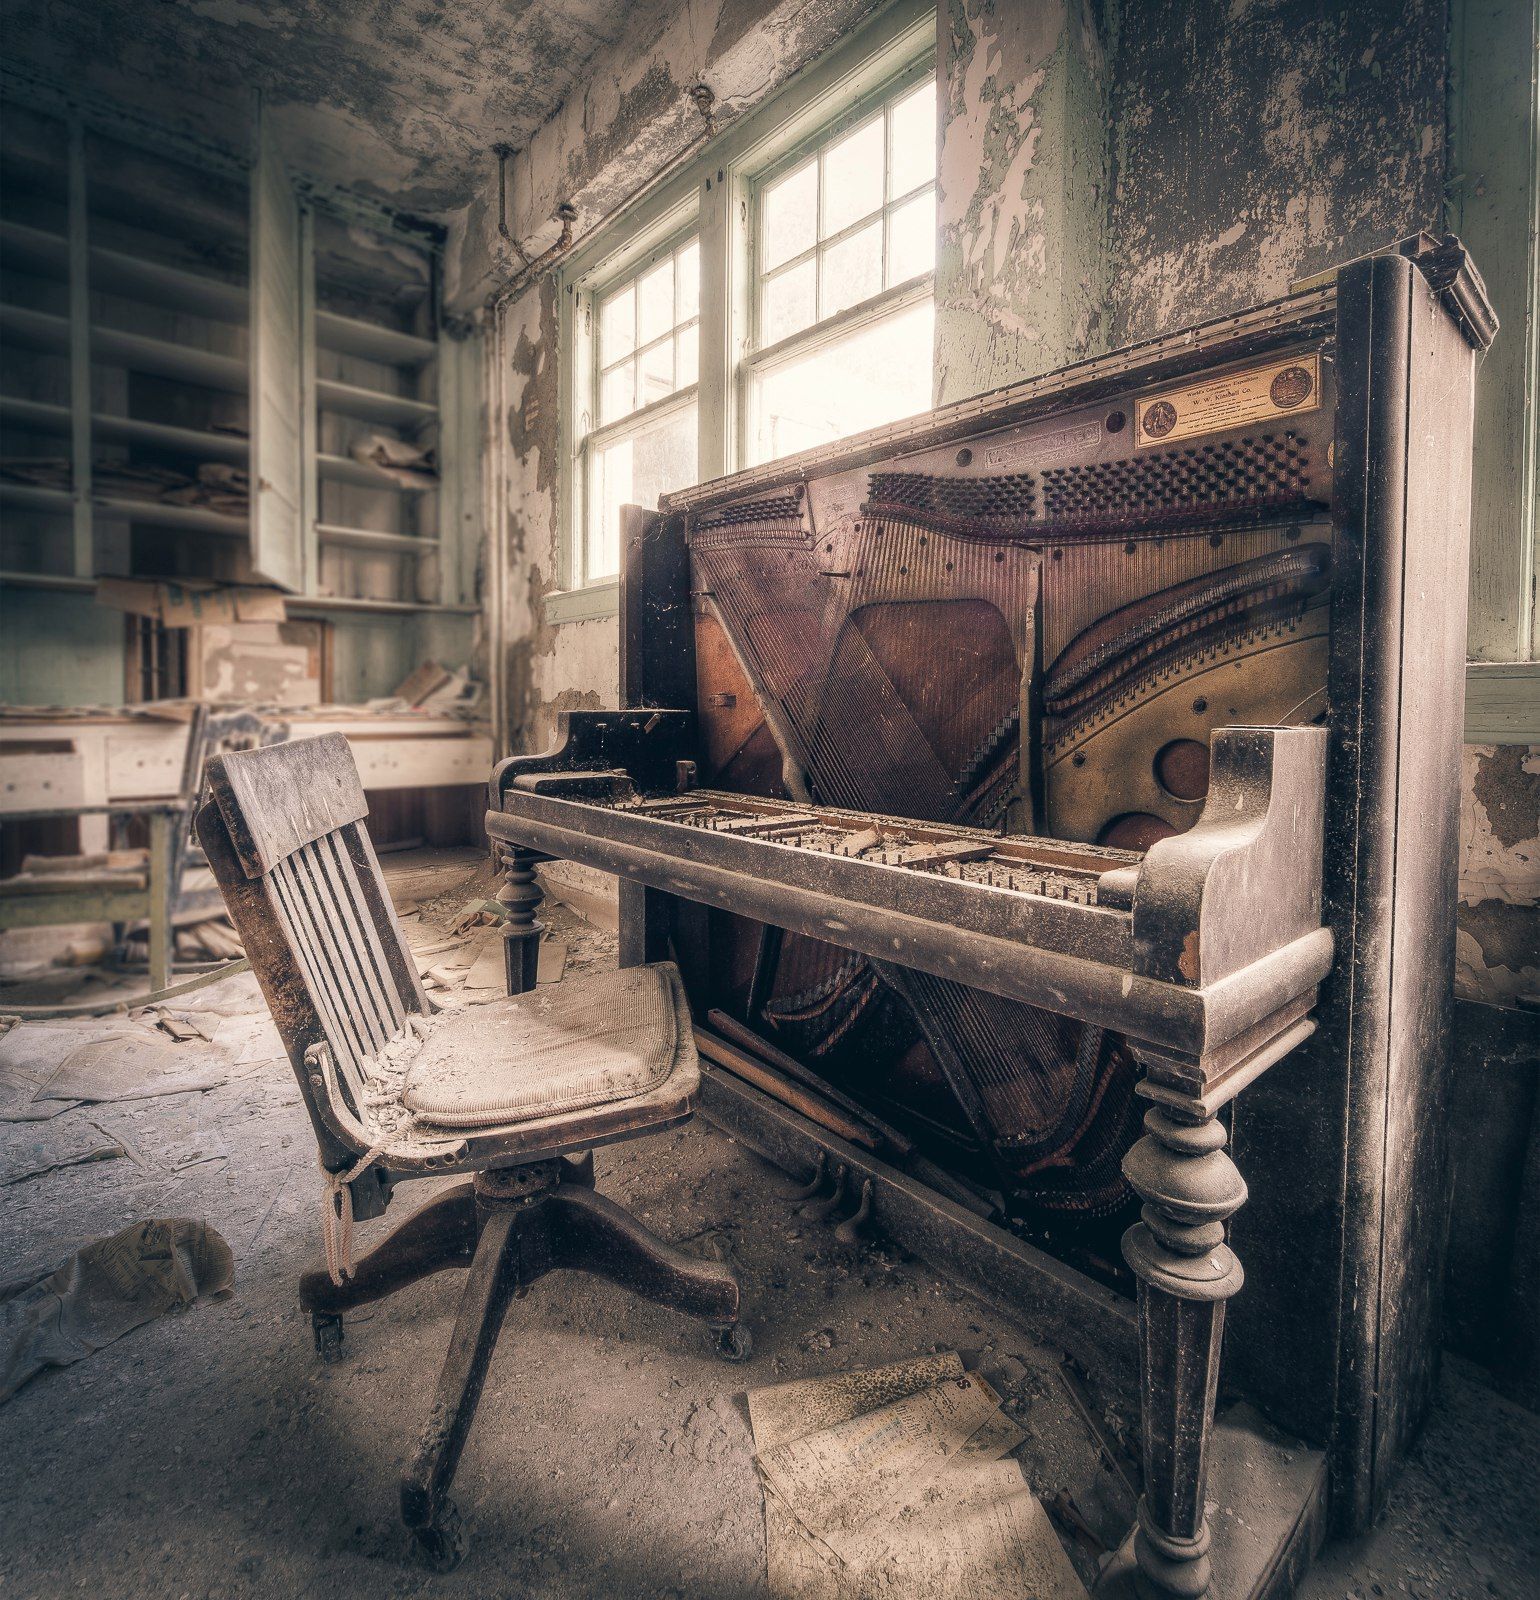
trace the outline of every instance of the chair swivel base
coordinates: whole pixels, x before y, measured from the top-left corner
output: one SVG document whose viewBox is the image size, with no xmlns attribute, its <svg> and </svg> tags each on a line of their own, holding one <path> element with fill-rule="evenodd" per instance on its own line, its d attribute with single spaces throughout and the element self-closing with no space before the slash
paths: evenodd
<svg viewBox="0 0 1540 1600">
<path fill-rule="evenodd" d="M 480 1172 L 421 1209 L 357 1263 L 353 1276 L 337 1287 L 323 1271 L 301 1277 L 300 1302 L 310 1315 L 322 1359 L 337 1359 L 341 1352 L 343 1313 L 443 1269 L 469 1268 L 454 1330 L 422 1437 L 401 1485 L 401 1514 L 422 1559 L 435 1570 L 450 1571 L 464 1555 L 465 1542 L 448 1491 L 470 1428 L 504 1315 L 512 1299 L 548 1272 L 565 1269 L 599 1274 L 643 1297 L 705 1320 L 726 1360 L 746 1360 L 751 1349 L 747 1330 L 739 1325 L 740 1289 L 729 1266 L 687 1255 L 658 1239 L 619 1206 L 592 1190 L 592 1167 L 556 1159 Z"/>
</svg>

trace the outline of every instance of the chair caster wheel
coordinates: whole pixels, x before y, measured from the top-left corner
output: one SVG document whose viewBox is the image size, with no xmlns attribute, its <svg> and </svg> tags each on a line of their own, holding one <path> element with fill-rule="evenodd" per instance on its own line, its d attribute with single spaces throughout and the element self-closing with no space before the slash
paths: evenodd
<svg viewBox="0 0 1540 1600">
<path fill-rule="evenodd" d="M 452 1502 L 445 1500 L 441 1505 L 433 1522 L 426 1527 L 412 1529 L 414 1552 L 418 1560 L 431 1571 L 442 1574 L 454 1570 L 462 1561 L 467 1549 L 467 1541 L 458 1512 Z"/>
<path fill-rule="evenodd" d="M 740 1323 L 713 1330 L 716 1352 L 722 1359 L 732 1363 L 746 1362 L 752 1354 L 752 1336 L 747 1326 Z"/>
<path fill-rule="evenodd" d="M 324 1364 L 332 1364 L 341 1360 L 343 1353 L 343 1324 L 340 1316 L 316 1312 L 312 1314 L 311 1320 L 316 1351 Z"/>
</svg>

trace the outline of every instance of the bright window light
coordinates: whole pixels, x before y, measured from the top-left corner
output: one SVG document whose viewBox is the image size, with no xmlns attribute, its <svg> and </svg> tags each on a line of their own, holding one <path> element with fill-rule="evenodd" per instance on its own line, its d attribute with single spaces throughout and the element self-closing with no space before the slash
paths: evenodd
<svg viewBox="0 0 1540 1600">
<path fill-rule="evenodd" d="M 756 254 L 756 338 L 748 366 L 750 465 L 925 410 L 932 402 L 932 297 L 935 251 L 936 105 L 934 82 L 929 79 L 894 94 L 877 110 L 768 177 L 758 191 Z"/>
<path fill-rule="evenodd" d="M 596 298 L 593 341 L 595 425 L 580 444 L 586 508 L 578 585 L 611 577 L 619 571 L 620 509 L 627 504 L 655 506 L 660 495 L 696 481 L 698 434 L 696 398 L 699 360 L 699 241 L 692 237 Z"/>
</svg>

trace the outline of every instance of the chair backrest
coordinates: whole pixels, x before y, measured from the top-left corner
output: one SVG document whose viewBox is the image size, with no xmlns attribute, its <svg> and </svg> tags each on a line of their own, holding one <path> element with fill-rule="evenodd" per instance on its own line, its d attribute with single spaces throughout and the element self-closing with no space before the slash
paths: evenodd
<svg viewBox="0 0 1540 1600">
<path fill-rule="evenodd" d="M 316 1090 L 304 1061 L 308 1048 L 324 1040 L 342 1077 L 356 1095 L 367 1063 L 402 1027 L 408 1014 L 429 1010 L 415 965 L 400 929 L 365 826 L 367 807 L 355 762 L 344 738 L 335 734 L 212 757 L 206 769 L 212 800 L 199 811 L 198 835 L 321 1132 L 334 1118 L 317 1118 Z"/>
</svg>

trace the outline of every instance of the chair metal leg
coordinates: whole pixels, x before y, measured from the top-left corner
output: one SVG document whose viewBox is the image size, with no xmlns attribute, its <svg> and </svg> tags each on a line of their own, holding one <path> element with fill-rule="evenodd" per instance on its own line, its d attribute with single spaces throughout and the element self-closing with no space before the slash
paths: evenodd
<svg viewBox="0 0 1540 1600">
<path fill-rule="evenodd" d="M 316 1319 L 337 1318 L 348 1309 L 385 1297 L 399 1288 L 444 1269 L 469 1266 L 476 1246 L 477 1219 L 473 1184 L 465 1182 L 426 1205 L 357 1262 L 353 1276 L 339 1286 L 333 1284 L 324 1269 L 305 1272 L 300 1281 L 300 1303 Z"/>
<path fill-rule="evenodd" d="M 602 1275 L 643 1297 L 706 1320 L 714 1329 L 728 1330 L 737 1326 L 740 1312 L 740 1287 L 730 1267 L 686 1254 L 663 1242 L 613 1201 L 590 1189 L 563 1184 L 549 1196 L 551 1265 Z"/>
<path fill-rule="evenodd" d="M 457 1565 L 464 1552 L 464 1539 L 447 1493 L 469 1431 L 504 1315 L 520 1283 L 521 1207 L 494 1208 L 486 1215 L 427 1422 L 417 1450 L 401 1482 L 401 1514 L 423 1560 L 435 1570 L 446 1571 Z"/>
</svg>

